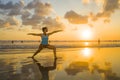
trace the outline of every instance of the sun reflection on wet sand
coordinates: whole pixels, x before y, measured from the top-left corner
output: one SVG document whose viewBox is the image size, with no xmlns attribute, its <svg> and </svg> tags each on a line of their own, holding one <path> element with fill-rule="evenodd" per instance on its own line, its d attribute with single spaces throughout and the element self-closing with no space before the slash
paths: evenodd
<svg viewBox="0 0 120 80">
<path fill-rule="evenodd" d="M 92 55 L 92 50 L 89 48 L 85 48 L 83 49 L 81 54 L 85 57 L 91 57 Z"/>
<path fill-rule="evenodd" d="M 56 64 L 56 68 L 53 68 L 53 70 L 50 69 L 48 79 L 46 80 L 120 80 L 120 71 L 119 69 L 120 65 L 118 64 L 119 62 L 119 54 L 120 50 L 119 48 L 115 48 L 109 49 L 103 48 L 99 50 L 95 48 L 70 48 L 66 49 L 57 49 L 57 58 L 55 62 L 54 57 L 51 51 L 43 51 L 34 58 L 38 61 L 36 63 L 30 58 L 26 58 L 29 56 L 33 54 L 33 50 L 30 54 L 30 51 L 29 54 L 24 52 L 24 54 L 22 49 L 21 51 L 21 55 L 20 53 L 16 54 L 7 54 L 0 55 L 0 80 L 13 80 L 11 79 L 20 80 L 39 80 L 43 77 L 42 76 L 40 69 L 39 70 L 40 66 L 44 66 L 42 67 L 46 72 L 46 68 L 51 68 L 51 66 L 54 66 L 54 61 Z M 39 65 L 39 66 L 36 65 L 40 64 Z M 115 53 L 117 54 L 114 54 Z"/>
</svg>

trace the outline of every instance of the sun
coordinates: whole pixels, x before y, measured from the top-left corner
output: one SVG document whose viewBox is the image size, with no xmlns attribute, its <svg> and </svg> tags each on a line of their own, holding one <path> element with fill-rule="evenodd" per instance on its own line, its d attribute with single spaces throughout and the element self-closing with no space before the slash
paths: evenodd
<svg viewBox="0 0 120 80">
<path fill-rule="evenodd" d="M 95 35 L 94 31 L 95 33 L 94 29 L 87 25 L 81 25 L 80 27 L 79 25 L 76 31 L 77 37 L 81 40 L 92 40 L 94 37 L 94 33 Z M 88 43 L 85 43 L 85 45 L 88 45 Z M 84 26 L 84 27 L 83 28 L 83 26 Z"/>
<path fill-rule="evenodd" d="M 92 31 L 89 29 L 85 29 L 87 30 L 83 30 L 81 34 L 81 37 L 84 39 L 90 39 L 92 36 Z"/>
</svg>

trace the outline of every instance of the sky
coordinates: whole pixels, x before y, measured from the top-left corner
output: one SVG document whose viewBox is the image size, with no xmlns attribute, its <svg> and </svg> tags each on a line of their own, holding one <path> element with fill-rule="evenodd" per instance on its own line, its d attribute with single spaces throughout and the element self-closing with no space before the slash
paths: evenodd
<svg viewBox="0 0 120 80">
<path fill-rule="evenodd" d="M 29 33 L 41 33 L 41 31 L 42 27 L 47 26 L 49 30 L 49 32 L 57 30 L 62 30 L 64 31 L 51 35 L 50 38 L 52 40 L 94 40 L 98 39 L 105 40 L 120 40 L 120 14 L 120 0 L 0 0 L 0 40 L 37 40 L 41 39 L 37 36 L 30 36 L 26 34 Z"/>
</svg>

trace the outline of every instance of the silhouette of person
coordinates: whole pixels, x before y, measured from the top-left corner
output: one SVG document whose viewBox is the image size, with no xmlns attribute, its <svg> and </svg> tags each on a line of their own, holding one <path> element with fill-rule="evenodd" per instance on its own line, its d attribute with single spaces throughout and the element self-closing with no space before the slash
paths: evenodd
<svg viewBox="0 0 120 80">
<path fill-rule="evenodd" d="M 23 43 L 23 41 L 20 42 Z"/>
<path fill-rule="evenodd" d="M 53 66 L 49 66 L 45 67 L 40 64 L 36 59 L 32 58 L 35 63 L 39 68 L 40 71 L 42 75 L 42 79 L 40 80 L 49 80 L 49 71 L 57 69 L 56 68 L 56 66 L 57 62 L 56 64 L 57 60 L 56 62 L 57 58 L 54 58 L 54 62 Z"/>
<path fill-rule="evenodd" d="M 60 30 L 54 31 L 50 33 L 46 33 L 48 32 L 48 28 L 47 27 L 43 27 L 42 30 L 43 33 L 38 34 L 32 33 L 28 33 L 28 35 L 40 36 L 42 40 L 40 45 L 39 46 L 38 50 L 33 54 L 32 58 L 34 58 L 34 56 L 38 54 L 43 48 L 53 49 L 53 51 L 55 55 L 54 55 L 56 58 L 56 47 L 52 45 L 51 46 L 48 42 L 49 38 L 49 36 L 55 33 L 62 31 L 63 30 Z"/>
<path fill-rule="evenodd" d="M 100 37 L 98 40 L 98 45 L 100 45 Z"/>
<path fill-rule="evenodd" d="M 15 41 L 11 41 L 13 45 L 14 42 Z"/>
</svg>

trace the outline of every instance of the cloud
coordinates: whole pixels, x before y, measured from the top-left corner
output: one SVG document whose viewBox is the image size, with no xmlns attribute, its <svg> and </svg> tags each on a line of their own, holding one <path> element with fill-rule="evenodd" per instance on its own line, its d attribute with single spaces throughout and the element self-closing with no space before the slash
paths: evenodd
<svg viewBox="0 0 120 80">
<path fill-rule="evenodd" d="M 7 14 L 10 16 L 21 15 L 22 11 L 22 9 L 23 9 L 25 5 L 24 6 L 24 1 L 19 1 L 18 3 L 14 4 L 14 7 L 9 10 L 11 11 Z"/>
<path fill-rule="evenodd" d="M 7 22 L 11 25 L 19 25 L 20 23 L 18 19 L 14 16 L 11 16 L 7 18 L 6 21 Z"/>
<path fill-rule="evenodd" d="M 55 18 L 50 17 L 50 14 L 52 14 L 54 10 L 53 9 L 51 4 L 49 3 L 44 3 L 39 0 L 33 0 L 29 2 L 27 2 L 29 3 L 25 5 L 24 1 L 22 1 L 20 0 L 20 1 L 13 4 L 13 3 L 14 2 L 10 1 L 5 4 L 3 4 L 1 0 L 0 5 L 0 14 L 6 17 L 6 19 L 1 19 L 1 22 L 0 23 L 2 26 L 3 27 L 9 26 L 16 25 L 16 26 L 22 22 L 21 24 L 24 26 L 32 26 L 32 29 L 40 29 L 42 25 L 43 27 L 44 25 L 50 27 L 55 28 L 59 28 L 60 26 L 60 29 L 63 25 L 62 22 L 58 21 L 57 20 L 56 16 L 53 17 Z M 19 15 L 19 19 L 15 19 L 18 17 Z"/>
<path fill-rule="evenodd" d="M 12 2 L 12 1 L 7 2 L 9 3 L 3 4 L 1 0 L 0 1 L 0 9 L 5 9 L 3 10 L 11 9 L 15 7 L 13 3 Z"/>
<path fill-rule="evenodd" d="M 5 4 L 2 3 L 2 1 L 0 1 L 0 8 L 3 12 L 6 11 L 5 14 L 7 14 L 9 16 L 14 16 L 22 14 L 21 13 L 21 11 L 24 6 L 24 1 L 20 1 L 17 3 L 13 4 L 13 3 L 14 2 L 10 1 Z"/>
<path fill-rule="evenodd" d="M 21 15 L 22 15 L 21 18 L 24 19 L 29 18 L 27 17 L 31 16 L 31 14 L 29 10 L 24 10 Z"/>
<path fill-rule="evenodd" d="M 30 2 L 26 5 L 28 6 L 25 6 L 25 9 L 22 14 L 22 19 L 23 25 L 29 25 L 33 26 L 33 29 L 36 29 L 38 25 L 39 27 L 40 25 L 43 21 L 43 19 L 46 19 L 44 18 L 50 15 L 48 14 L 51 14 L 53 9 L 52 8 L 51 4 L 47 3 L 44 3 L 38 0 L 34 0 Z M 31 14 L 32 9 L 34 12 L 34 14 Z"/>
<path fill-rule="evenodd" d="M 0 28 L 4 28 L 5 21 L 4 23 L 4 21 L 0 19 Z"/>
<path fill-rule="evenodd" d="M 21 18 L 22 20 L 22 25 L 27 25 L 36 26 L 40 23 L 41 19 L 40 17 L 35 15 L 36 14 L 32 15 L 29 10 L 25 10 L 22 14 Z"/>
<path fill-rule="evenodd" d="M 14 2 L 10 1 L 5 4 L 3 4 L 1 0 L 0 1 L 0 15 L 2 15 L 1 20 L 0 18 L 1 23 L 0 21 L 1 28 L 5 28 L 3 27 L 8 28 L 10 28 L 12 26 L 17 26 L 17 28 L 19 24 L 20 26 L 20 20 L 18 20 L 16 16 L 19 15 L 21 15 L 21 11 L 24 6 L 24 2 L 22 1 L 20 1 L 14 4 L 12 3 Z"/>
<path fill-rule="evenodd" d="M 52 30 L 57 28 L 58 29 L 63 29 L 65 26 L 61 20 L 61 19 L 57 17 L 55 18 L 47 17 L 49 18 L 45 18 L 43 21 L 43 25 L 44 25 L 50 28 L 51 30 L 52 28 Z"/>
<path fill-rule="evenodd" d="M 119 8 L 119 0 L 105 0 L 104 9 L 104 11 L 107 11 L 114 12 L 114 10 Z"/>
<path fill-rule="evenodd" d="M 31 18 L 27 17 L 26 18 L 22 18 L 22 25 L 30 25 L 34 27 L 39 25 L 42 21 L 42 17 L 38 17 L 35 15 L 34 14 Z"/>
<path fill-rule="evenodd" d="M 62 22 L 57 20 L 57 17 L 53 18 L 49 16 L 53 11 L 53 9 L 51 5 L 52 4 L 46 3 L 44 3 L 38 0 L 33 0 L 32 2 L 28 3 L 29 4 L 25 7 L 25 11 L 24 9 L 21 19 L 22 17 L 22 24 L 25 25 L 31 25 L 32 27 L 32 29 L 39 29 L 42 27 L 40 26 L 45 26 L 50 27 L 50 29 L 62 28 L 64 26 Z M 32 13 L 29 11 L 34 10 L 34 14 L 30 14 Z"/>
<path fill-rule="evenodd" d="M 65 16 L 63 17 L 66 18 L 70 23 L 75 24 L 89 24 L 87 23 L 92 24 L 90 23 L 89 23 L 88 19 L 93 20 L 91 21 L 96 21 L 100 19 L 103 20 L 104 23 L 109 23 L 111 21 L 110 18 L 115 11 L 115 10 L 120 9 L 120 5 L 119 7 L 120 3 L 120 1 L 118 0 L 100 0 L 102 1 L 98 0 L 93 0 L 95 2 L 97 3 L 95 4 L 99 4 L 99 3 L 103 5 L 102 8 L 103 6 L 102 11 L 99 12 L 95 14 L 92 12 L 90 12 L 90 16 L 85 15 L 83 16 L 80 14 L 76 13 L 76 12 L 71 10 L 71 11 L 66 12 Z M 89 1 L 92 1 L 92 0 L 82 0 L 83 3 L 87 5 L 87 4 L 91 2 Z"/>
<path fill-rule="evenodd" d="M 48 16 L 53 10 L 53 9 L 50 3 L 42 3 L 42 2 L 38 0 L 34 0 L 28 4 L 25 8 L 30 10 L 33 9 L 34 9 L 35 15 L 40 16 Z"/>
<path fill-rule="evenodd" d="M 0 28 L 9 27 L 14 26 L 18 26 L 20 23 L 18 19 L 17 20 L 15 16 L 11 16 L 9 17 L 8 17 L 4 20 L 0 19 L 0 23 L 1 27 Z"/>
<path fill-rule="evenodd" d="M 71 23 L 74 24 L 86 24 L 88 21 L 88 16 L 84 16 L 80 15 L 75 12 L 71 10 L 72 11 L 67 12 L 64 17 Z"/>
<path fill-rule="evenodd" d="M 41 0 L 32 0 L 27 2 L 27 4 L 24 3 L 24 0 L 18 0 L 17 2 L 13 2 L 13 0 L 9 0 L 9 1 L 5 3 L 4 4 L 2 0 L 0 0 L 0 26 L 1 24 L 0 28 L 8 27 L 11 26 L 16 25 L 16 27 L 21 24 L 21 26 L 31 26 L 33 30 L 34 29 L 40 29 L 42 25 L 43 26 L 47 26 L 51 28 L 51 29 L 60 28 L 62 29 L 65 25 L 63 21 L 63 18 L 59 18 L 55 15 L 51 15 L 54 13 L 54 9 L 53 9 L 51 4 L 46 2 L 42 2 Z M 97 12 L 99 13 L 94 14 L 91 12 L 90 16 L 86 15 L 82 16 L 84 15 L 79 14 L 74 11 L 71 10 L 71 11 L 66 12 L 65 16 L 64 14 L 64 19 L 69 21 L 69 23 L 76 24 L 92 24 L 87 20 L 90 19 L 93 21 L 97 21 L 97 20 L 102 18 L 102 20 L 106 23 L 110 22 L 111 21 L 110 19 L 111 15 L 116 11 L 114 10 L 120 9 L 119 6 L 120 8 L 119 4 L 120 4 L 119 0 L 87 0 L 82 0 L 83 2 L 83 3 L 87 4 L 91 2 L 89 1 L 95 1 L 103 4 L 103 8 L 102 12 Z"/>
<path fill-rule="evenodd" d="M 92 20 L 95 21 L 99 19 L 100 18 L 104 18 L 104 22 L 109 22 L 111 20 L 108 20 L 115 11 L 115 10 L 119 9 L 119 0 L 104 0 L 103 9 L 103 11 L 102 12 L 98 12 L 96 15 L 92 14 L 91 17 L 92 15 Z M 107 21 L 106 19 L 107 17 Z"/>
<path fill-rule="evenodd" d="M 32 27 L 32 29 L 41 29 L 42 26 L 46 26 L 47 27 L 51 30 L 53 30 L 57 28 L 58 29 L 63 29 L 65 26 L 62 21 L 57 19 L 57 16 L 56 18 L 46 17 L 48 18 L 42 17 L 38 17 L 34 15 L 34 17 L 26 19 L 24 19 L 23 25 L 31 25 Z"/>
</svg>

